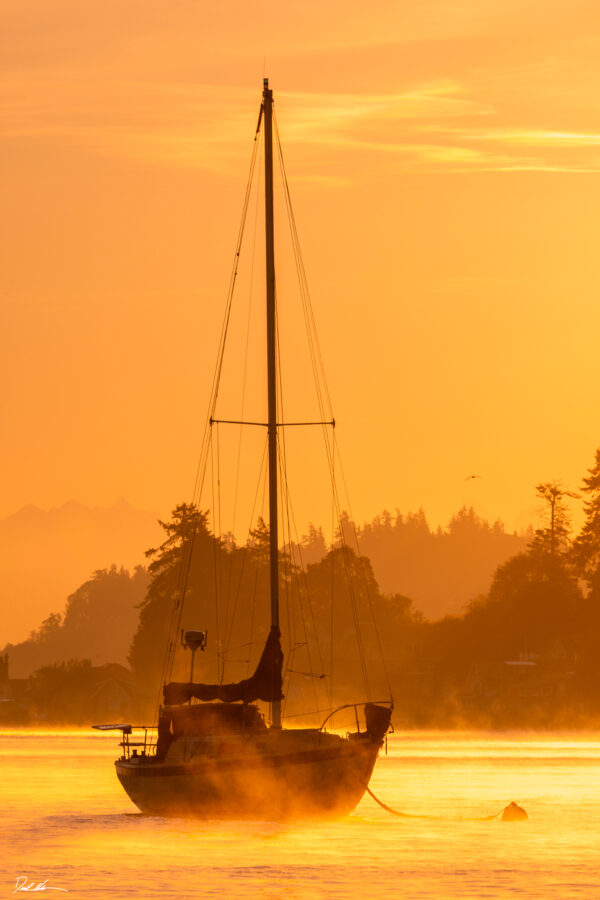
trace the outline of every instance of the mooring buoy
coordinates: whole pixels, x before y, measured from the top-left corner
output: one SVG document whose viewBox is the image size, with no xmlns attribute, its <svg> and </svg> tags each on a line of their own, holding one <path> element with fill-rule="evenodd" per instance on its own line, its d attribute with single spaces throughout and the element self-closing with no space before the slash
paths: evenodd
<svg viewBox="0 0 600 900">
<path fill-rule="evenodd" d="M 526 811 L 515 802 L 513 801 L 503 810 L 501 818 L 502 821 L 521 821 L 529 819 Z"/>
</svg>

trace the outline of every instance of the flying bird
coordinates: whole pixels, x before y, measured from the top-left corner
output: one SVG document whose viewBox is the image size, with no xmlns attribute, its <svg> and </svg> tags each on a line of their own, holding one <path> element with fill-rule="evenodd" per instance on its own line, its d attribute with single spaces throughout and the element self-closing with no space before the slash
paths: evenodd
<svg viewBox="0 0 600 900">
<path fill-rule="evenodd" d="M 481 476 L 477 474 L 473 474 L 468 476 L 463 480 L 468 480 L 477 478 L 481 478 Z"/>
</svg>

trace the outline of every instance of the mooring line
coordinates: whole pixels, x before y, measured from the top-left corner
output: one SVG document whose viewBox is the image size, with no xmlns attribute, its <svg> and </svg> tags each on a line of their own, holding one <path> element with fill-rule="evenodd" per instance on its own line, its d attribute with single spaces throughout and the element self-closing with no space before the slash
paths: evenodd
<svg viewBox="0 0 600 900">
<path fill-rule="evenodd" d="M 513 801 L 497 813 L 493 815 L 482 817 L 466 817 L 460 816 L 456 818 L 421 814 L 409 814 L 395 810 L 388 806 L 375 795 L 367 785 L 366 791 L 380 806 L 391 814 L 403 818 L 422 819 L 442 821 L 491 821 L 496 819 L 502 815 L 502 821 L 521 821 L 528 818 L 527 813 Z"/>
</svg>

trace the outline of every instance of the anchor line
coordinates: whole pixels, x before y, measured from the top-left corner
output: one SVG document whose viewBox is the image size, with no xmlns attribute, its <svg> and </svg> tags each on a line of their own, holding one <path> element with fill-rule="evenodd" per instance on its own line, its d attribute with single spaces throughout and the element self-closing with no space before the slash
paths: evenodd
<svg viewBox="0 0 600 900">
<path fill-rule="evenodd" d="M 507 809 L 509 805 L 493 815 L 482 817 L 465 817 L 459 816 L 457 820 L 449 817 L 420 814 L 409 814 L 395 810 L 387 805 L 374 794 L 367 785 L 366 791 L 375 802 L 388 812 L 399 817 L 405 818 L 422 819 L 441 821 L 491 821 L 496 819 Z"/>
</svg>

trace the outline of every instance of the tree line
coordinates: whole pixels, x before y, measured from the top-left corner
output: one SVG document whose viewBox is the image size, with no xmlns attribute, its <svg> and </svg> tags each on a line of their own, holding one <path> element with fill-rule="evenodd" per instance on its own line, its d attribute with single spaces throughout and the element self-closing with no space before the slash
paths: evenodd
<svg viewBox="0 0 600 900">
<path fill-rule="evenodd" d="M 394 696 L 397 722 L 409 726 L 547 726 L 583 724 L 600 716 L 600 660 L 595 647 L 600 621 L 600 448 L 578 494 L 557 482 L 539 483 L 535 490 L 545 509 L 539 526 L 496 566 L 489 589 L 472 598 L 463 612 L 428 621 L 407 593 L 382 590 L 372 564 L 379 533 L 389 564 L 403 568 L 411 542 L 394 558 L 392 537 L 417 533 L 462 544 L 474 555 L 466 536 L 509 538 L 499 524 L 487 526 L 469 510 L 460 511 L 445 534 L 431 532 L 421 514 L 411 517 L 385 515 L 359 530 L 345 517 L 334 545 L 327 548 L 321 530 L 313 527 L 301 543 L 283 549 L 279 570 L 285 669 L 286 712 L 292 719 L 306 711 L 317 717 L 328 708 L 360 698 Z M 131 574 L 114 569 L 97 573 L 69 599 L 64 617 L 50 616 L 24 645 L 8 648 L 11 654 L 30 652 L 40 663 L 51 657 L 40 654 L 70 649 L 63 659 L 94 658 L 88 647 L 111 647 L 116 662 L 126 657 L 137 686 L 132 702 L 141 716 L 154 708 L 164 675 L 165 635 L 170 633 L 175 655 L 172 679 L 187 680 L 191 660 L 181 641 L 182 631 L 199 628 L 208 632 L 208 650 L 196 657 L 194 679 L 214 682 L 249 677 L 259 659 L 269 627 L 268 528 L 261 520 L 242 546 L 212 534 L 206 512 L 182 503 L 162 525 L 164 541 L 147 553 L 148 566 Z M 572 533 L 568 501 L 583 498 L 585 521 L 578 534 Z M 73 662 L 61 668 L 61 685 L 82 675 Z M 43 679 L 50 685 L 51 663 L 36 674 L 38 699 Z M 362 553 L 351 544 L 357 531 Z"/>
</svg>

